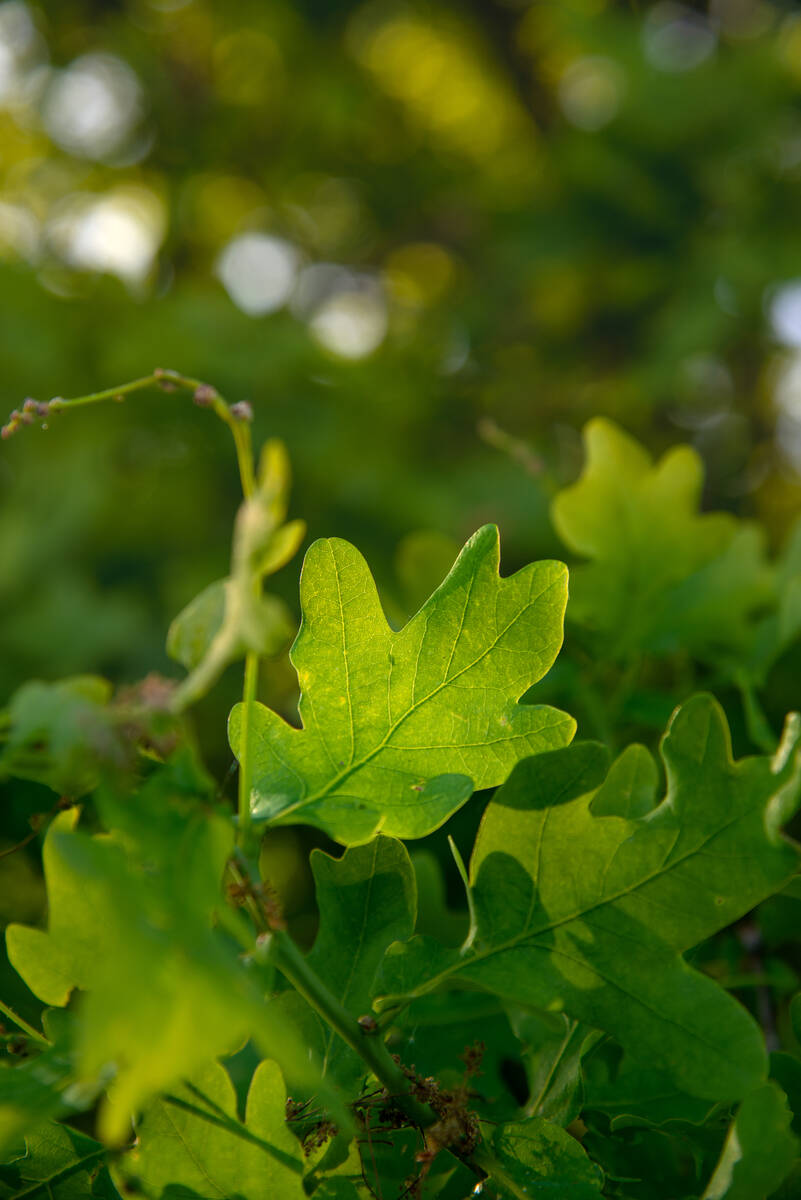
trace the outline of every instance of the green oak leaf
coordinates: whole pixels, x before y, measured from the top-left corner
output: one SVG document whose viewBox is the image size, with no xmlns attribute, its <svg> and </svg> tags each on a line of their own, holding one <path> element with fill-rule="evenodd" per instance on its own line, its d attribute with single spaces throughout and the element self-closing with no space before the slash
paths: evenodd
<svg viewBox="0 0 801 1200">
<path fill-rule="evenodd" d="M 770 1054 L 770 1078 L 779 1085 L 786 1097 L 792 1116 L 792 1131 L 797 1136 L 801 1135 L 801 1061 L 789 1053 L 779 1051 L 775 1051 Z"/>
<path fill-rule="evenodd" d="M 212 927 L 213 916 L 222 910 L 221 880 L 234 843 L 230 821 L 194 798 L 177 794 L 184 772 L 161 768 L 135 797 L 120 801 L 106 795 L 99 803 L 115 833 L 90 836 L 74 828 L 79 813 L 74 809 L 57 817 L 46 834 L 43 856 L 50 914 L 48 931 L 17 925 L 9 926 L 6 937 L 9 960 L 35 994 L 48 1004 L 64 1006 L 75 988 L 81 989 L 75 1045 L 77 1083 L 90 1083 L 103 1071 L 115 1070 L 113 1086 L 101 1107 L 99 1130 L 104 1140 L 119 1141 L 125 1136 L 129 1115 L 138 1105 L 216 1055 L 230 1052 L 251 1035 L 266 1055 L 291 1062 L 311 1086 L 320 1079 L 292 1028 L 263 998 L 263 989 L 229 942 Z"/>
<path fill-rule="evenodd" d="M 338 860 L 316 849 L 311 856 L 320 916 L 318 933 L 307 962 L 344 1008 L 357 1017 L 371 1013 L 371 996 L 377 970 L 389 944 L 410 937 L 414 929 L 416 912 L 416 891 L 414 871 L 403 843 L 381 836 L 369 844 L 350 849 Z M 354 1089 L 366 1072 L 363 1061 L 326 1025 L 317 1019 L 307 1002 L 294 991 L 280 997 L 285 1011 L 296 1019 L 302 1031 L 318 1026 L 312 1036 L 321 1060 L 321 1069 L 342 1087 Z"/>
<path fill-rule="evenodd" d="M 45 1121 L 90 1108 L 102 1086 L 100 1079 L 78 1086 L 73 1082 L 73 1015 L 61 1009 L 48 1009 L 43 1015 L 43 1028 L 50 1042 L 40 1053 L 36 1046 L 33 1053 L 14 1064 L 5 1061 L 0 1069 L 0 1158 L 21 1142 L 23 1137 L 39 1127 Z"/>
<path fill-rule="evenodd" d="M 583 1059 L 596 1046 L 602 1035 L 579 1022 L 568 1018 L 563 1014 L 555 1014 L 556 1029 L 549 1028 L 542 1018 L 530 1012 L 514 1010 L 512 1014 L 512 1027 L 523 1044 L 523 1055 L 527 1068 L 530 1086 L 530 1095 L 525 1107 L 526 1116 L 544 1117 L 565 1127 L 580 1114 L 584 1098 L 583 1075 Z"/>
<path fill-rule="evenodd" d="M 7 1168 L 0 1168 L 0 1197 L 36 1200 L 88 1200 L 92 1197 L 110 1198 L 116 1196 L 104 1164 L 106 1148 L 86 1135 L 61 1124 L 40 1122 L 39 1126 L 25 1138 L 26 1153 Z"/>
<path fill-rule="evenodd" d="M 714 1102 L 690 1095 L 679 1090 L 667 1074 L 629 1055 L 622 1055 L 619 1047 L 609 1041 L 591 1055 L 584 1067 L 584 1109 L 603 1112 L 610 1120 L 610 1129 L 614 1131 L 628 1127 L 646 1125 L 661 1126 L 673 1122 L 699 1125 L 707 1120 L 715 1107 Z"/>
<path fill-rule="evenodd" d="M 280 1070 L 273 1061 L 261 1061 L 250 1084 L 244 1123 L 237 1118 L 235 1089 L 225 1069 L 214 1061 L 167 1093 L 149 1102 L 135 1122 L 136 1146 L 119 1160 L 112 1172 L 124 1195 L 132 1185 L 147 1197 L 191 1196 L 201 1200 L 263 1200 L 304 1200 L 303 1157 L 298 1141 L 289 1130 L 285 1118 L 286 1094 Z"/>
<path fill-rule="evenodd" d="M 173 707 L 181 710 L 207 693 L 226 667 L 252 651 L 261 656 L 273 656 L 285 646 L 293 632 L 293 621 L 285 604 L 276 597 L 262 595 L 263 578 L 276 572 L 294 556 L 306 532 L 303 521 L 285 523 L 290 476 L 288 458 L 282 442 L 267 441 L 262 452 L 256 488 L 240 507 L 235 523 L 230 575 L 209 585 L 182 610 L 171 624 L 167 639 L 167 652 L 191 672 L 176 690 Z"/>
<path fill-rule="evenodd" d="M 613 1035 L 632 1055 L 667 1073 L 678 1088 L 702 1099 L 740 1099 L 766 1076 L 766 1057 L 761 1033 L 747 1012 L 711 980 L 688 966 L 681 954 L 742 915 L 784 884 L 798 866 L 798 850 L 779 830 L 796 806 L 801 782 L 801 753 L 794 721 L 775 759 L 755 757 L 733 762 L 725 715 L 711 696 L 697 696 L 675 713 L 661 746 L 667 777 L 667 795 L 657 807 L 633 819 L 593 811 L 604 775 L 599 761 L 593 781 L 581 745 L 522 762 L 487 806 L 471 860 L 471 879 L 477 922 L 473 936 L 460 951 L 447 950 L 422 937 L 390 949 L 382 971 L 380 1007 L 390 1008 L 442 985 L 477 985 L 519 1004 L 563 1009 L 568 1015 Z"/>
<path fill-rule="evenodd" d="M 112 689 L 108 682 L 96 676 L 77 676 L 51 683 L 33 680 L 23 685 L 11 698 L 6 714 L 8 727 L 0 763 L 0 777 L 13 776 L 42 783 L 61 795 L 79 797 L 96 787 L 103 764 L 119 763 L 123 753 L 113 722 L 113 715 L 108 707 Z"/>
<path fill-rule="evenodd" d="M 719 1161 L 701 1200 L 760 1200 L 774 1192 L 792 1169 L 798 1154 L 799 1142 L 790 1132 L 791 1116 L 785 1095 L 775 1083 L 768 1082 L 744 1098 L 733 1121 Z"/>
<path fill-rule="evenodd" d="M 532 1200 L 538 1200 L 557 1196 L 562 1200 L 600 1200 L 603 1177 L 602 1171 L 591 1161 L 578 1141 L 560 1127 L 545 1119 L 534 1117 L 527 1120 L 500 1126 L 493 1133 L 491 1142 L 492 1150 L 501 1169 L 489 1182 L 489 1193 L 519 1199 L 523 1193 Z"/>
<path fill-rule="evenodd" d="M 603 638 L 604 656 L 621 659 L 643 650 L 666 652 L 688 648 L 702 657 L 716 657 L 728 650 L 747 647 L 751 636 L 750 618 L 772 598 L 772 574 L 766 563 L 762 532 L 724 513 L 702 514 L 698 510 L 704 471 L 699 454 L 688 446 L 674 448 L 655 464 L 646 450 L 611 421 L 596 417 L 583 430 L 587 461 L 580 479 L 554 497 L 551 516 L 562 542 L 591 563 L 572 568 L 569 619 Z"/>
<path fill-rule="evenodd" d="M 587 1113 L 603 1113 L 608 1120 L 611 1133 L 632 1128 L 669 1126 L 669 1132 L 681 1127 L 702 1126 L 726 1107 L 679 1091 L 668 1074 L 621 1053 L 620 1047 L 609 1041 L 588 1059 L 584 1071 L 584 1119 L 588 1120 Z"/>
<path fill-rule="evenodd" d="M 576 728 L 572 718 L 550 707 L 517 704 L 523 693 L 549 670 L 560 648 L 567 591 L 566 568 L 555 561 L 531 564 L 505 580 L 499 577 L 499 537 L 495 526 L 485 526 L 468 541 L 448 576 L 415 616 L 397 633 L 388 626 L 369 567 L 354 547 L 339 539 L 319 540 L 307 552 L 301 576 L 302 626 L 290 654 L 301 685 L 300 714 L 304 728 L 294 729 L 268 708 L 255 704 L 251 720 L 252 809 L 258 821 L 314 824 L 345 845 L 366 842 L 378 831 L 401 838 L 420 838 L 440 826 L 476 789 L 498 785 L 521 758 L 567 744 Z M 234 708 L 228 732 L 234 752 L 240 754 L 242 708 Z"/>
</svg>

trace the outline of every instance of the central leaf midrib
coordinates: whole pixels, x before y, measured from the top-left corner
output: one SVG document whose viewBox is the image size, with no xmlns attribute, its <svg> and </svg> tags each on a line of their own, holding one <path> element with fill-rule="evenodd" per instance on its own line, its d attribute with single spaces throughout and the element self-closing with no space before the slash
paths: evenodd
<svg viewBox="0 0 801 1200">
<path fill-rule="evenodd" d="M 288 814 L 323 799 L 354 774 L 365 767 L 378 754 L 386 747 L 396 732 L 408 718 L 461 676 L 474 668 L 490 653 L 494 650 L 498 643 L 513 627 L 526 611 L 539 601 L 555 584 L 556 580 L 549 582 L 537 596 L 529 599 L 524 608 L 520 609 L 509 623 L 496 636 L 491 644 L 474 660 L 451 676 L 447 677 L 430 692 L 419 700 L 413 702 L 407 710 L 390 725 L 386 733 L 377 745 L 356 762 L 352 762 L 315 793 L 304 797 L 281 811 L 282 818 Z M 389 653 L 391 653 L 394 643 L 394 639 L 390 642 Z"/>
</svg>

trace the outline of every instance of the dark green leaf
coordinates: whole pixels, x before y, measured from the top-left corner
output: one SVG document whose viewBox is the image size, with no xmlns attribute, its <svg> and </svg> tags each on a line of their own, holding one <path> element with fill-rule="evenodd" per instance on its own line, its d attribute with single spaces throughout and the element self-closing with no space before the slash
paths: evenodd
<svg viewBox="0 0 801 1200">
<path fill-rule="evenodd" d="M 766 1083 L 744 1099 L 732 1124 L 718 1164 L 703 1194 L 703 1200 L 762 1200 L 779 1186 L 792 1168 L 798 1152 L 798 1141 L 790 1132 L 791 1117 L 784 1094 L 774 1083 Z"/>
<path fill-rule="evenodd" d="M 558 1126 L 542 1118 L 532 1119 L 499 1127 L 494 1132 L 491 1145 L 506 1178 L 493 1176 L 490 1185 L 490 1195 L 494 1191 L 517 1200 L 524 1194 L 534 1200 L 556 1196 L 563 1200 L 593 1200 L 601 1195 L 603 1173 L 589 1159 L 578 1141 Z"/>
<path fill-rule="evenodd" d="M 366 846 L 351 848 L 338 861 L 316 849 L 311 856 L 320 913 L 320 928 L 307 962 L 345 1008 L 356 1017 L 371 1014 L 371 996 L 376 972 L 387 948 L 393 941 L 410 937 L 415 925 L 416 893 L 414 873 L 403 843 L 381 836 Z M 331 1029 L 321 1024 L 314 1046 L 319 1047 L 323 1073 L 352 1090 L 367 1071 L 362 1061 Z M 315 1022 L 314 1014 L 296 993 L 281 998 L 307 1031 Z"/>
<path fill-rule="evenodd" d="M 422 938 L 392 949 L 385 962 L 382 1005 L 394 1005 L 445 984 L 473 983 L 523 1004 L 564 1009 L 567 1014 L 615 1036 L 630 1053 L 667 1072 L 679 1089 L 702 1098 L 726 1100 L 743 1096 L 765 1077 L 766 1061 L 761 1032 L 743 1008 L 715 984 L 685 964 L 681 953 L 737 918 L 783 884 L 797 867 L 798 850 L 779 832 L 796 805 L 801 773 L 794 725 L 777 759 L 753 758 L 733 763 L 725 717 L 713 699 L 700 695 L 678 710 L 661 745 L 669 789 L 660 806 L 635 820 L 595 814 L 579 746 L 522 763 L 487 807 L 470 865 L 479 924 L 473 941 L 460 952 L 448 951 Z"/>
</svg>

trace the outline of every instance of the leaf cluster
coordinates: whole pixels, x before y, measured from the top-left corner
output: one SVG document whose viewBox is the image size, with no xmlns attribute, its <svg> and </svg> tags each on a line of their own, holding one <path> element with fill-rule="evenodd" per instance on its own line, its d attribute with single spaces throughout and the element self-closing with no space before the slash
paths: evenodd
<svg viewBox="0 0 801 1200">
<path fill-rule="evenodd" d="M 388 621 L 369 568 L 354 546 L 335 538 L 313 543 L 300 579 L 301 625 L 289 655 L 301 688 L 296 725 L 246 692 L 229 719 L 229 742 L 240 764 L 240 808 L 236 817 L 204 765 L 185 710 L 237 659 L 265 657 L 286 637 L 285 614 L 262 595 L 263 579 L 296 551 L 303 529 L 286 521 L 288 470 L 283 449 L 269 445 L 236 522 L 231 572 L 176 618 L 168 644 L 190 673 L 176 688 L 157 681 L 117 696 L 94 677 L 27 685 L 7 708 L 0 771 L 57 796 L 42 820 L 47 915 L 40 925 L 12 922 L 5 938 L 23 1004 L 6 1003 L 0 1090 L 0 1196 L 198 1198 L 316 1197 L 320 1200 L 563 1196 L 573 1200 L 790 1200 L 801 1178 L 801 995 L 791 963 L 772 952 L 798 936 L 799 847 L 789 834 L 801 797 L 801 722 L 791 713 L 779 739 L 755 704 L 770 670 L 800 629 L 796 542 L 771 562 L 757 528 L 698 510 L 700 471 L 693 453 L 680 448 L 655 465 L 634 441 L 606 421 L 592 423 L 584 474 L 553 501 L 554 524 L 570 550 L 585 561 L 571 572 L 558 562 L 536 562 L 504 578 L 496 527 L 479 528 L 419 610 L 397 628 Z M 711 687 L 738 687 L 746 705 L 736 733 L 762 752 L 735 755 L 727 712 L 709 690 L 681 697 L 654 750 L 625 736 L 638 688 L 684 653 Z M 289 827 L 305 826 L 320 843 L 308 860 L 316 900 L 312 923 L 292 915 L 287 882 L 268 873 Z M 608 683 L 612 739 L 577 738 L 574 718 L 545 700 L 550 692 L 579 700 Z M 552 682 L 566 612 L 572 638 L 568 670 Z M 569 690 L 586 657 L 607 671 Z M 449 821 L 453 865 L 446 868 L 439 828 Z"/>
</svg>

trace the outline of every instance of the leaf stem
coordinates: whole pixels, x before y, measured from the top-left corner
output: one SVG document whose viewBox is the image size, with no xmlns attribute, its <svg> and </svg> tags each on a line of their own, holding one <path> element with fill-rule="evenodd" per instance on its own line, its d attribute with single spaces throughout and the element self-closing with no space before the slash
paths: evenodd
<svg viewBox="0 0 801 1200">
<path fill-rule="evenodd" d="M 411 1081 L 387 1048 L 379 1030 L 368 1031 L 347 1011 L 310 966 L 289 935 L 284 930 L 276 930 L 259 938 L 260 952 L 270 960 L 320 1016 L 363 1060 L 394 1102 L 418 1129 L 425 1130 L 438 1122 L 439 1116 L 429 1104 L 419 1101 L 413 1094 Z M 514 1196 L 524 1200 L 529 1200 L 519 1185 L 511 1179 L 486 1145 L 482 1143 L 469 1154 L 460 1154 L 455 1147 L 447 1147 L 458 1160 L 480 1177 L 491 1176 L 503 1185 Z"/>
<path fill-rule="evenodd" d="M 2 431 L 4 438 L 14 433 L 23 425 L 32 423 L 38 418 L 45 418 L 54 413 L 116 400 L 156 387 L 169 390 L 180 389 L 191 392 L 197 404 L 211 409 L 231 430 L 236 452 L 242 489 L 246 499 L 255 492 L 255 475 L 248 413 L 230 405 L 213 386 L 170 369 L 156 368 L 151 374 L 116 386 L 73 398 L 55 397 L 41 406 L 27 400 L 22 412 L 15 410 Z"/>
<path fill-rule="evenodd" d="M 248 405 L 231 406 L 212 385 L 170 369 L 157 368 L 151 374 L 122 384 L 70 399 L 56 397 L 39 406 L 33 401 L 26 401 L 21 412 L 15 410 L 2 432 L 4 437 L 14 433 L 20 426 L 33 422 L 37 416 L 44 418 L 53 413 L 115 400 L 156 387 L 169 390 L 180 389 L 191 392 L 196 403 L 202 407 L 209 407 L 229 428 L 233 438 L 242 490 L 245 500 L 251 499 L 256 493 L 256 476 L 250 424 L 250 411 Z M 239 843 L 244 850 L 250 848 L 252 829 L 250 809 L 251 767 L 249 750 L 252 708 L 255 699 L 258 675 L 258 656 L 248 652 L 245 662 L 243 697 L 243 712 L 238 789 Z"/>
<path fill-rule="evenodd" d="M 44 1046 L 49 1046 L 52 1044 L 48 1038 L 37 1030 L 20 1016 L 7 1004 L 0 1000 L 0 1012 L 19 1027 L 31 1039 Z"/>
<path fill-rule="evenodd" d="M 242 718 L 239 743 L 238 810 L 239 819 L 238 840 L 240 845 L 247 853 L 252 836 L 251 807 L 250 803 L 251 795 L 252 766 L 250 751 L 252 716 L 257 687 L 259 663 L 258 657 L 253 651 L 246 653 L 242 705 Z"/>
<path fill-rule="evenodd" d="M 417 1100 L 411 1093 L 410 1081 L 390 1054 L 380 1034 L 364 1030 L 315 973 L 288 934 L 280 929 L 262 938 L 262 945 L 267 946 L 269 956 L 285 977 L 330 1026 L 363 1060 L 398 1105 L 415 1125 L 423 1129 L 435 1123 L 438 1118 L 433 1109 Z"/>
</svg>

